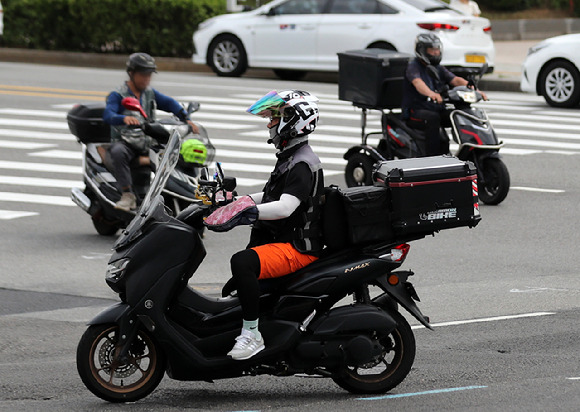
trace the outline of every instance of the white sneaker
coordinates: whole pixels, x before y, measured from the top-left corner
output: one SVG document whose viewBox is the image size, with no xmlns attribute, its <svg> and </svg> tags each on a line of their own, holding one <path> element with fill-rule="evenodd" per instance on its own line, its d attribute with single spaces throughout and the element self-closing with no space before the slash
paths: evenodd
<svg viewBox="0 0 580 412">
<path fill-rule="evenodd" d="M 232 359 L 237 360 L 245 360 L 250 358 L 265 349 L 264 339 L 260 335 L 259 339 L 254 332 L 242 328 L 242 334 L 236 338 L 236 343 L 233 348 L 228 354 Z"/>
</svg>

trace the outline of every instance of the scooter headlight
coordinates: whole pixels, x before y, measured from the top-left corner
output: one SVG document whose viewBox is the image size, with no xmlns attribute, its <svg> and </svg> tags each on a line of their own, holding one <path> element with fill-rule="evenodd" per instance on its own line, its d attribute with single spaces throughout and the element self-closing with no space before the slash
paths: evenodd
<svg viewBox="0 0 580 412">
<path fill-rule="evenodd" d="M 116 283 L 124 277 L 127 267 L 130 262 L 130 258 L 124 258 L 111 263 L 108 266 L 106 274 L 106 281 Z"/>
<path fill-rule="evenodd" d="M 477 103 L 478 99 L 478 98 L 475 91 L 458 91 L 457 93 L 458 95 L 464 102 L 469 103 Z"/>
</svg>

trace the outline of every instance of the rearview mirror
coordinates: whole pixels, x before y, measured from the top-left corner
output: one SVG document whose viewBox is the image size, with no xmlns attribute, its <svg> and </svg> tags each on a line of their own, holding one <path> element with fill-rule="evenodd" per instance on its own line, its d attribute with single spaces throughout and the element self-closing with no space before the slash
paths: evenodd
<svg viewBox="0 0 580 412">
<path fill-rule="evenodd" d="M 482 76 L 487 73 L 489 65 L 487 64 L 489 63 L 484 63 L 480 70 L 480 76 Z"/>
<path fill-rule="evenodd" d="M 139 100 L 134 97 L 126 97 L 122 99 L 121 103 L 124 108 L 131 111 L 137 111 L 146 119 L 148 118 L 147 114 L 144 111 L 140 104 Z"/>
<path fill-rule="evenodd" d="M 225 190 L 229 192 L 233 192 L 235 189 L 237 185 L 237 182 L 235 177 L 225 177 L 224 176 L 222 185 Z"/>
<path fill-rule="evenodd" d="M 199 111 L 200 107 L 200 103 L 198 102 L 190 102 L 188 105 L 187 109 L 187 113 L 190 114 Z"/>
</svg>

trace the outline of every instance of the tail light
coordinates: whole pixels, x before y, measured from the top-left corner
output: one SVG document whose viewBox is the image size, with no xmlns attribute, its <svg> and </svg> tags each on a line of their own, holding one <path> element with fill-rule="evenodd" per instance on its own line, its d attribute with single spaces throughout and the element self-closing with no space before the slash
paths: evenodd
<svg viewBox="0 0 580 412">
<path fill-rule="evenodd" d="M 393 262 L 403 262 L 405 259 L 410 249 L 410 245 L 406 244 L 401 244 L 391 249 L 389 253 L 380 256 L 379 258 L 387 260 Z"/>
<path fill-rule="evenodd" d="M 420 28 L 432 31 L 438 30 L 447 31 L 456 31 L 460 28 L 457 26 L 445 23 L 419 23 L 417 24 Z"/>
<path fill-rule="evenodd" d="M 483 27 L 483 31 L 487 33 L 491 33 L 492 29 L 492 28 L 491 24 L 490 26 L 488 26 L 484 28 Z"/>
</svg>

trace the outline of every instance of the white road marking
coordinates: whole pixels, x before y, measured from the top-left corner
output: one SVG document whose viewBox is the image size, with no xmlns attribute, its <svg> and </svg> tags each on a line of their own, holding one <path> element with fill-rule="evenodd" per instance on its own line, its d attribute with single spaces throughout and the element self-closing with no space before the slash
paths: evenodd
<svg viewBox="0 0 580 412">
<path fill-rule="evenodd" d="M 541 110 L 534 111 L 535 114 L 551 116 L 560 116 L 580 119 L 580 112 L 576 111 L 567 111 L 569 110 L 563 111 L 558 111 L 542 110 Z"/>
<path fill-rule="evenodd" d="M 580 377 L 569 377 L 565 379 L 572 380 L 580 380 Z"/>
<path fill-rule="evenodd" d="M 58 146 L 54 144 L 44 143 L 25 142 L 19 141 L 12 141 L 0 140 L 0 148 L 20 149 L 27 150 L 36 150 L 40 149 L 53 147 Z"/>
<path fill-rule="evenodd" d="M 547 122 L 545 123 L 554 122 L 566 122 L 570 124 L 575 124 L 580 123 L 580 117 L 573 118 L 571 117 L 545 116 L 534 114 L 527 115 L 521 114 L 517 114 L 501 112 L 493 113 L 492 118 L 516 119 L 525 120 L 527 119 L 531 122 Z"/>
<path fill-rule="evenodd" d="M 0 108 L 0 114 L 4 114 L 21 116 L 36 117 L 44 117 L 53 118 L 66 119 L 67 113 L 62 111 L 37 110 L 25 109 L 26 110 L 21 109 L 7 108 Z"/>
<path fill-rule="evenodd" d="M 58 196 L 23 193 L 0 192 L 0 201 L 8 202 L 12 202 L 29 203 L 50 205 L 65 206 L 76 206 L 73 202 L 70 197 Z"/>
<path fill-rule="evenodd" d="M 25 177 L 17 176 L 8 176 L 0 175 L 0 184 L 11 185 L 33 186 L 40 187 L 70 188 L 76 187 L 77 188 L 84 188 L 84 184 L 80 181 L 70 180 L 53 179 L 47 178 Z"/>
<path fill-rule="evenodd" d="M 47 311 L 42 311 L 4 315 L 6 316 L 22 318 L 31 318 L 51 321 L 70 322 L 82 323 L 87 322 L 109 306 L 90 306 L 88 307 L 80 307 Z"/>
<path fill-rule="evenodd" d="M 216 157 L 221 158 L 221 157 L 239 159 L 246 159 L 271 160 L 275 159 L 274 155 L 270 153 L 260 152 L 251 152 L 235 150 L 219 149 L 216 152 Z M 328 164 L 345 166 L 346 162 L 343 158 L 337 158 L 321 157 L 320 159 L 323 164 Z"/>
<path fill-rule="evenodd" d="M 568 291 L 568 289 L 549 288 L 543 287 L 531 287 L 527 286 L 526 289 L 521 289 L 515 288 L 510 290 L 510 293 L 534 293 L 548 291 Z"/>
<path fill-rule="evenodd" d="M 28 153 L 29 156 L 40 157 L 44 157 L 56 159 L 69 159 L 82 160 L 82 153 L 79 151 L 54 150 L 53 150 L 48 150 L 44 151 L 31 153 Z"/>
<path fill-rule="evenodd" d="M 490 116 L 491 123 L 494 127 L 499 126 L 507 126 L 516 127 L 531 128 L 535 130 L 528 132 L 531 133 L 543 133 L 541 132 L 536 132 L 536 129 L 559 130 L 565 130 L 569 131 L 574 129 L 574 125 L 554 123 L 548 122 L 535 122 L 511 120 L 497 120 Z"/>
<path fill-rule="evenodd" d="M 533 313 L 530 313 L 514 315 L 509 315 L 492 317 L 475 319 L 454 321 L 444 322 L 431 324 L 432 327 L 436 327 L 453 326 L 477 323 L 492 322 L 506 320 L 526 318 L 546 316 L 551 315 L 555 315 L 557 312 L 537 312 Z M 423 329 L 426 328 L 422 325 L 414 325 L 411 329 Z"/>
<path fill-rule="evenodd" d="M 56 164 L 40 163 L 32 163 L 0 160 L 0 169 L 18 170 L 37 171 L 48 173 L 57 173 L 78 174 L 82 174 L 82 168 L 79 166 L 73 166 Z"/>
<path fill-rule="evenodd" d="M 509 138 L 505 139 L 502 139 L 505 144 L 509 145 L 513 145 L 534 146 L 545 148 L 570 149 L 576 150 L 580 150 L 580 144 L 576 143 L 559 142 L 542 140 L 522 139 L 514 139 Z M 562 153 L 575 153 L 573 152 L 568 152 L 562 151 Z"/>
<path fill-rule="evenodd" d="M 51 121 L 42 121 L 36 120 L 18 119 L 4 118 L 0 118 L 0 125 L 7 126 L 30 127 L 35 128 L 39 128 L 68 130 L 68 125 L 65 120 L 61 122 Z"/>
<path fill-rule="evenodd" d="M 61 140 L 72 141 L 77 139 L 71 134 L 54 133 L 42 132 L 25 130 L 5 129 L 0 129 L 0 136 L 18 137 L 31 138 L 35 139 L 50 140 Z"/>
<path fill-rule="evenodd" d="M 515 186 L 511 186 L 510 189 L 517 190 L 534 192 L 549 193 L 565 193 L 565 190 L 557 189 L 547 189 L 541 188 L 527 187 Z"/>
<path fill-rule="evenodd" d="M 232 171 L 264 173 L 271 173 L 274 166 L 260 165 L 251 164 L 243 163 L 239 163 L 221 162 L 222 167 L 229 173 L 233 172 Z M 325 176 L 329 176 L 341 174 L 344 172 L 342 171 L 330 170 L 326 169 L 324 171 Z"/>
<path fill-rule="evenodd" d="M 9 220 L 24 217 L 25 217 L 35 216 L 39 214 L 36 212 L 18 211 L 4 210 L 0 210 L 0 220 Z"/>
<path fill-rule="evenodd" d="M 254 179 L 250 178 L 236 177 L 236 181 L 238 186 L 241 187 L 248 187 L 259 186 L 264 186 L 266 182 L 266 179 Z"/>
<path fill-rule="evenodd" d="M 516 129 L 494 128 L 501 141 L 504 136 L 509 136 L 513 135 L 517 136 L 536 137 L 543 139 L 553 138 L 554 139 L 580 140 L 580 134 L 578 133 L 547 132 L 541 131 Z M 535 127 L 531 123 L 529 127 Z"/>
</svg>

